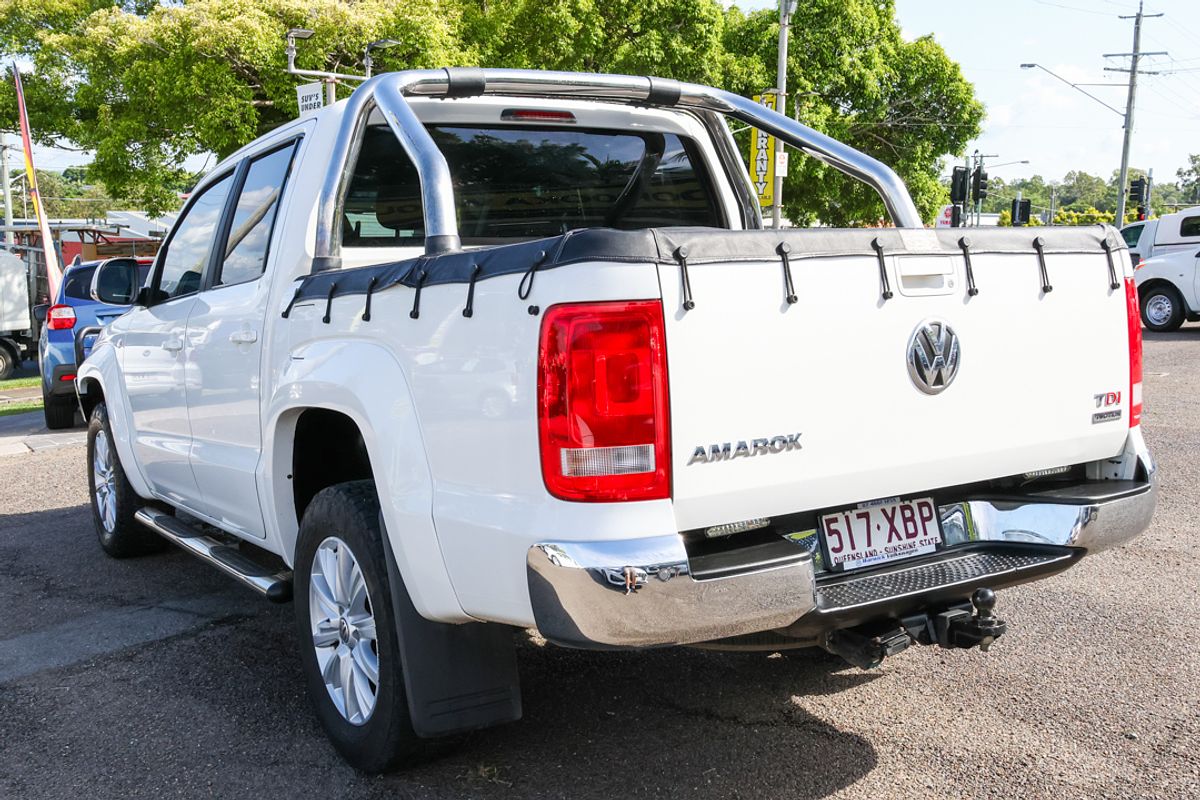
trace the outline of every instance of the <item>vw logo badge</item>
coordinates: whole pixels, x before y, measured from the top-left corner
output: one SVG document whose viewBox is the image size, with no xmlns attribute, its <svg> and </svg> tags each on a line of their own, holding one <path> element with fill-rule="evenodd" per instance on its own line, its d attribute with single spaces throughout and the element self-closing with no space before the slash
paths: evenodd
<svg viewBox="0 0 1200 800">
<path fill-rule="evenodd" d="M 910 338 L 907 357 L 909 374 L 916 387 L 927 394 L 937 394 L 943 391 L 953 382 L 960 364 L 960 344 L 957 336 L 951 327 L 943 320 L 931 319 L 919 324 Z"/>
</svg>

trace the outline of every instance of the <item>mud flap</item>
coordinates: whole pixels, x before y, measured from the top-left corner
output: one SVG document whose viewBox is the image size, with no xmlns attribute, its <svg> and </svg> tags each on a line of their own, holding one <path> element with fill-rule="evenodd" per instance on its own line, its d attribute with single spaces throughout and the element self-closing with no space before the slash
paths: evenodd
<svg viewBox="0 0 1200 800">
<path fill-rule="evenodd" d="M 401 577 L 390 546 L 384 546 L 408 703 L 414 731 L 421 737 L 432 738 L 470 731 L 518 720 L 522 714 L 519 681 L 512 628 L 504 625 L 479 623 L 453 624 L 430 622 L 416 611 Z"/>
</svg>

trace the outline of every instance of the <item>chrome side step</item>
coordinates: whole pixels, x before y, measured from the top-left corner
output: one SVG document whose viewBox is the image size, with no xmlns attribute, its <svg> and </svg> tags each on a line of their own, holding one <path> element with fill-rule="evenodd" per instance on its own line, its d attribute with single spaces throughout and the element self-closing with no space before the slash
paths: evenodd
<svg viewBox="0 0 1200 800">
<path fill-rule="evenodd" d="M 244 585 L 265 596 L 269 600 L 276 603 L 288 602 L 292 595 L 292 572 L 288 570 L 274 571 L 250 559 L 235 547 L 210 536 L 170 515 L 152 508 L 142 508 L 135 513 L 136 520 L 186 551 L 229 575 Z"/>
</svg>

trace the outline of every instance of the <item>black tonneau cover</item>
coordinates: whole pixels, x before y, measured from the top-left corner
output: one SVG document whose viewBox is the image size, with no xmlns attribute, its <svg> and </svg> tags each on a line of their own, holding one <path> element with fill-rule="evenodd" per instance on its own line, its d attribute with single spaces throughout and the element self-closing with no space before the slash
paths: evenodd
<svg viewBox="0 0 1200 800">
<path fill-rule="evenodd" d="M 556 237 L 312 274 L 300 280 L 292 302 L 378 292 L 400 284 L 412 288 L 454 283 L 467 284 L 503 275 L 534 273 L 582 262 L 677 263 L 682 249 L 689 264 L 778 260 L 783 243 L 791 260 L 822 257 L 867 256 L 902 254 L 963 254 L 964 242 L 971 255 L 990 253 L 1036 253 L 1039 238 L 1043 254 L 1112 252 L 1127 249 L 1121 235 L 1111 226 L 1096 225 L 1087 227 L 930 229 L 850 229 L 804 228 L 741 231 L 707 228 L 658 228 L 629 231 L 599 228 L 575 230 Z"/>
</svg>

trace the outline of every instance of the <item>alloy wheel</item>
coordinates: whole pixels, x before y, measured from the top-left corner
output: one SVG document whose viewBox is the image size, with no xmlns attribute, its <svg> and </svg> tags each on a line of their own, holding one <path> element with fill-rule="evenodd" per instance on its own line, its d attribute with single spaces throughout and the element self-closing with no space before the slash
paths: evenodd
<svg viewBox="0 0 1200 800">
<path fill-rule="evenodd" d="M 321 675 L 331 699 L 342 716 L 353 725 L 363 725 L 369 720 L 375 707 L 379 691 L 379 648 L 372 602 L 361 566 L 348 545 L 338 537 L 327 537 L 319 546 L 314 554 L 309 587 L 309 604 L 312 641 Z"/>
</svg>

